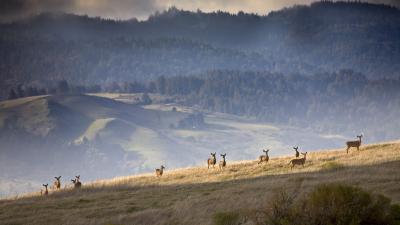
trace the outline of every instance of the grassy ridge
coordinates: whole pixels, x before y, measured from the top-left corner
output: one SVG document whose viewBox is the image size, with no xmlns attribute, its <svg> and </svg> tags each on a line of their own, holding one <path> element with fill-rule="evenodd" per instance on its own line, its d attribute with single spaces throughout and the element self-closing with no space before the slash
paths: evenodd
<svg viewBox="0 0 400 225">
<path fill-rule="evenodd" d="M 146 174 L 135 176 L 123 177 L 86 184 L 82 190 L 76 191 L 68 189 L 50 193 L 49 197 L 42 197 L 35 193 L 28 196 L 10 200 L 4 200 L 0 202 L 0 224 L 212 224 L 214 216 L 226 212 L 233 212 L 240 215 L 252 225 L 258 210 L 268 210 L 271 199 L 278 191 L 283 190 L 296 193 L 300 196 L 306 194 L 315 186 L 322 183 L 342 183 L 357 186 L 369 191 L 382 194 L 392 199 L 394 203 L 400 203 L 400 143 L 386 143 L 382 144 L 364 146 L 359 152 L 353 150 L 347 155 L 344 150 L 334 150 L 308 153 L 307 162 L 304 168 L 299 167 L 291 170 L 288 164 L 292 157 L 285 157 L 273 158 L 265 165 L 258 165 L 256 161 L 228 162 L 228 167 L 222 171 L 216 168 L 208 170 L 206 166 L 167 171 L 161 179 L 157 179 L 153 174 Z"/>
</svg>

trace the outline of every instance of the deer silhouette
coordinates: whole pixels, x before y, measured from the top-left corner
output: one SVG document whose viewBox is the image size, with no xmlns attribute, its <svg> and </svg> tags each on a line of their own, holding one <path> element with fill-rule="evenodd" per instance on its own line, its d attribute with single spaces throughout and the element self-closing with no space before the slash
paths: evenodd
<svg viewBox="0 0 400 225">
<path fill-rule="evenodd" d="M 225 166 L 226 168 L 226 161 L 225 156 L 226 158 L 226 153 L 224 154 L 220 154 L 220 156 L 224 159 L 220 161 L 219 164 L 219 169 L 222 170 Z"/>
<path fill-rule="evenodd" d="M 163 175 L 163 171 L 165 168 L 162 164 L 160 168 L 161 169 L 157 169 L 155 170 L 156 174 L 157 177 L 161 177 Z"/>
<path fill-rule="evenodd" d="M 43 194 L 47 196 L 48 194 L 48 184 L 43 184 L 42 184 L 44 188 L 45 186 L 45 189 L 43 193 L 41 190 L 41 194 Z"/>
<path fill-rule="evenodd" d="M 296 158 L 300 157 L 298 156 L 300 155 L 298 149 L 298 145 L 297 147 L 293 147 L 293 149 L 294 149 L 296 153 L 295 154 Z"/>
<path fill-rule="evenodd" d="M 363 135 L 362 134 L 357 136 L 358 140 L 352 141 L 347 141 L 346 143 L 347 147 L 346 151 L 348 154 L 349 149 L 352 147 L 356 147 L 359 152 L 359 148 L 361 145 Z"/>
<path fill-rule="evenodd" d="M 60 180 L 61 176 L 57 177 L 53 177 L 57 180 L 54 181 L 53 188 L 56 189 L 60 189 L 61 185 L 61 184 Z"/>
<path fill-rule="evenodd" d="M 263 152 L 266 154 L 264 155 L 259 156 L 259 160 L 258 164 L 262 163 L 263 162 L 267 162 L 269 161 L 269 157 L 268 155 L 269 149 L 265 150 L 263 148 Z"/>
<path fill-rule="evenodd" d="M 211 158 L 208 158 L 207 162 L 208 166 L 209 169 L 210 165 L 214 166 L 213 167 L 213 169 L 216 163 L 216 152 L 214 153 L 209 153 L 211 154 Z"/>
<path fill-rule="evenodd" d="M 77 189 L 81 188 L 82 184 L 80 181 L 80 175 L 76 176 L 75 175 L 75 179 L 71 179 L 72 183 L 74 184 L 74 188 Z"/>
<path fill-rule="evenodd" d="M 305 157 L 298 159 L 292 159 L 289 164 L 291 164 L 291 168 L 292 170 L 294 166 L 297 165 L 302 165 L 304 168 L 305 161 L 306 163 L 306 158 L 307 152 L 303 153 L 300 153 Z"/>
</svg>

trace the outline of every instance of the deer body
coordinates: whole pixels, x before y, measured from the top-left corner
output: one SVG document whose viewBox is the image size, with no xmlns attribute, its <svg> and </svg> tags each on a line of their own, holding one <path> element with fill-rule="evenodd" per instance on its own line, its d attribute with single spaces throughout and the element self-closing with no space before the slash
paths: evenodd
<svg viewBox="0 0 400 225">
<path fill-rule="evenodd" d="M 53 177 L 57 180 L 55 181 L 54 182 L 54 187 L 53 185 L 54 189 L 60 189 L 61 185 L 61 184 L 60 180 L 61 176 L 57 177 Z"/>
<path fill-rule="evenodd" d="M 207 162 L 208 166 L 209 169 L 210 165 L 214 166 L 213 167 L 213 169 L 216 163 L 216 152 L 214 153 L 209 153 L 211 154 L 211 158 L 208 158 Z"/>
<path fill-rule="evenodd" d="M 163 175 L 163 171 L 165 168 L 163 165 L 159 168 L 161 169 L 156 169 L 156 175 L 157 177 L 161 177 Z"/>
<path fill-rule="evenodd" d="M 300 153 L 305 157 L 298 159 L 292 159 L 289 164 L 291 164 L 291 168 L 292 170 L 294 166 L 297 165 L 302 165 L 304 168 L 305 161 L 306 163 L 306 158 L 307 152 L 305 153 Z"/>
<path fill-rule="evenodd" d="M 222 169 L 226 166 L 226 161 L 225 156 L 226 158 L 226 153 L 224 154 L 220 154 L 220 156 L 224 159 L 220 161 L 219 164 L 219 169 L 223 170 Z"/>
<path fill-rule="evenodd" d="M 346 151 L 348 154 L 348 152 L 351 147 L 356 147 L 358 151 L 359 149 L 359 148 L 361 145 L 362 139 L 362 135 L 357 136 L 358 140 L 354 141 L 350 141 L 346 142 L 347 147 Z"/>
<path fill-rule="evenodd" d="M 264 150 L 262 151 L 266 154 L 264 155 L 259 156 L 259 160 L 258 164 L 262 163 L 263 162 L 268 162 L 269 160 L 269 155 L 268 157 L 269 148 L 268 150 Z"/>
</svg>

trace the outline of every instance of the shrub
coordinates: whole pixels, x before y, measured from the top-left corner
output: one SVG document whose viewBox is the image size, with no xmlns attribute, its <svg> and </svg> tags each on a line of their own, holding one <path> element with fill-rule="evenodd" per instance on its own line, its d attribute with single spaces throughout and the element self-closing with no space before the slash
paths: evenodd
<svg viewBox="0 0 400 225">
<path fill-rule="evenodd" d="M 395 225 L 400 225 L 400 205 L 399 205 L 396 204 L 391 206 L 391 211 L 392 219 L 394 220 L 393 223 Z"/>
<path fill-rule="evenodd" d="M 303 224 L 312 225 L 400 225 L 400 206 L 396 205 L 390 205 L 390 199 L 380 195 L 375 195 L 365 191 L 357 187 L 348 186 L 337 184 L 326 184 L 318 186 L 308 195 L 295 202 L 291 197 L 284 193 L 279 193 L 272 202 L 271 210 L 267 214 L 266 224 L 277 225 L 305 225 Z"/>
<path fill-rule="evenodd" d="M 287 225 L 291 224 L 290 222 L 293 218 L 293 213 L 294 195 L 290 195 L 287 193 L 282 191 L 275 195 L 274 199 L 272 201 L 271 209 L 268 224 L 279 225 Z"/>
<path fill-rule="evenodd" d="M 239 218 L 239 214 L 235 212 L 220 212 L 215 214 L 214 215 L 214 224 L 217 225 L 234 225 L 238 224 Z"/>
<path fill-rule="evenodd" d="M 301 202 L 298 212 L 302 217 L 304 222 L 311 225 L 314 224 L 350 225 L 367 224 L 380 224 L 382 225 L 391 223 L 391 211 L 390 200 L 381 195 L 373 195 L 359 188 L 334 184 L 318 186 L 306 199 Z"/>
</svg>

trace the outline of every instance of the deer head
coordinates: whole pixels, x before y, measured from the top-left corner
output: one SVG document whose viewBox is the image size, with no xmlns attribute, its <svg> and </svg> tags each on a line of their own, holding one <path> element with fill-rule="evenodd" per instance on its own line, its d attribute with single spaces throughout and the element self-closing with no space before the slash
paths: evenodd
<svg viewBox="0 0 400 225">
<path fill-rule="evenodd" d="M 161 164 L 161 169 L 165 169 L 166 168 L 162 165 Z"/>
<path fill-rule="evenodd" d="M 220 154 L 220 155 L 225 161 L 226 154 L 227 153 L 223 154 Z"/>
<path fill-rule="evenodd" d="M 60 181 L 61 176 L 57 177 L 53 177 L 58 181 Z"/>
<path fill-rule="evenodd" d="M 75 184 L 76 183 L 76 179 L 71 179 L 71 182 Z"/>
<path fill-rule="evenodd" d="M 75 176 L 77 181 L 81 180 L 80 179 L 80 175 L 76 175 L 78 176 Z"/>
<path fill-rule="evenodd" d="M 300 153 L 304 156 L 306 156 L 308 152 L 304 152 L 306 153 Z"/>
<path fill-rule="evenodd" d="M 49 184 L 42 184 L 47 190 L 48 185 Z"/>
<path fill-rule="evenodd" d="M 263 148 L 263 153 L 264 151 L 267 155 L 269 151 L 269 149 L 265 150 Z"/>
</svg>

